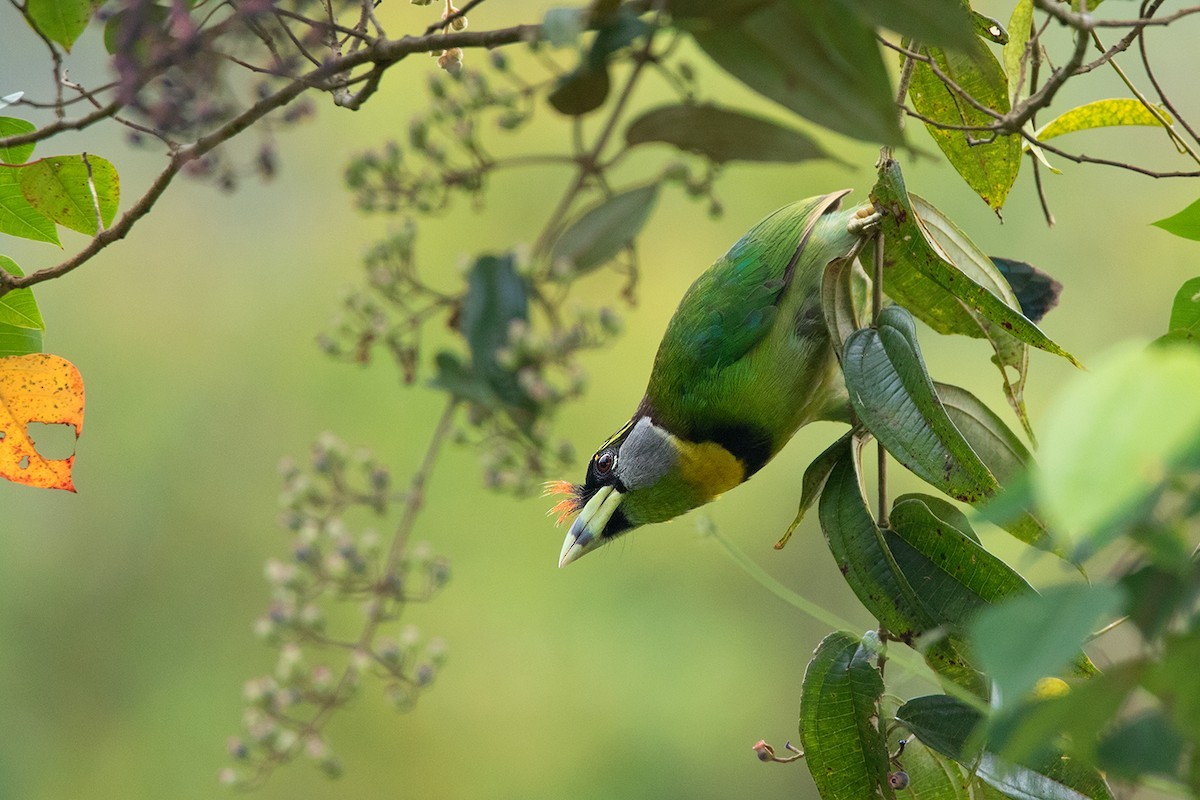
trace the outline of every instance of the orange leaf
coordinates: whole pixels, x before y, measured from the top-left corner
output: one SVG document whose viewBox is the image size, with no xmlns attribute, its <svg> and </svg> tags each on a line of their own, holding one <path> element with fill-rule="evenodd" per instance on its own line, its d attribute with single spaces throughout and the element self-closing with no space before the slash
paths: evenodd
<svg viewBox="0 0 1200 800">
<path fill-rule="evenodd" d="M 47 459 L 37 452 L 26 427 L 32 422 L 74 425 L 76 438 L 81 434 L 84 406 L 84 390 L 82 377 L 74 365 L 60 357 L 47 354 L 0 357 L 0 477 L 39 488 L 55 488 L 75 491 L 71 477 L 74 455 L 61 459 Z"/>
</svg>

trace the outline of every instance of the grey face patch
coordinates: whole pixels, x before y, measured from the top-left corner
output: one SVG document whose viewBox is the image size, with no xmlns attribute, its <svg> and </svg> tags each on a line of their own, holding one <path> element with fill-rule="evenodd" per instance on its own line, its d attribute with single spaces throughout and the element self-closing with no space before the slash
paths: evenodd
<svg viewBox="0 0 1200 800">
<path fill-rule="evenodd" d="M 627 489 L 633 490 L 653 485 L 674 467 L 678 459 L 678 453 L 665 430 L 654 425 L 648 417 L 643 417 L 636 424 L 620 448 L 616 468 L 617 477 Z"/>
</svg>

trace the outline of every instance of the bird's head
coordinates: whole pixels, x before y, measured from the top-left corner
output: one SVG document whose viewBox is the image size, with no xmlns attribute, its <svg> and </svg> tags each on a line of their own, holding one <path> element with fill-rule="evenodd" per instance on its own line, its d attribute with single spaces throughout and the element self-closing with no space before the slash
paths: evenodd
<svg viewBox="0 0 1200 800">
<path fill-rule="evenodd" d="M 635 417 L 596 451 L 589 461 L 585 482 L 581 485 L 558 480 L 547 485 L 547 494 L 567 494 L 549 513 L 558 513 L 560 523 L 577 511 L 561 551 L 559 566 L 564 566 L 638 526 L 668 520 L 702 504 L 741 481 L 745 475 L 741 463 L 712 443 L 697 445 L 677 438 L 646 415 Z"/>
</svg>

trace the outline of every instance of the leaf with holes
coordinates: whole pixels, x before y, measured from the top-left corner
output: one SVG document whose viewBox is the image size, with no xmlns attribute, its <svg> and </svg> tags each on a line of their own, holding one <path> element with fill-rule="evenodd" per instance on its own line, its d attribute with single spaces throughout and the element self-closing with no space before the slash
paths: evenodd
<svg viewBox="0 0 1200 800">
<path fill-rule="evenodd" d="M 21 192 L 29 203 L 48 218 L 70 229 L 93 236 L 98 232 L 98 220 L 105 228 L 111 223 L 117 210 L 119 198 L 119 179 L 115 168 L 107 159 L 89 154 L 58 156 L 38 160 L 22 167 L 19 174 Z"/>
<path fill-rule="evenodd" d="M 803 680 L 800 711 L 800 734 L 808 765 L 822 800 L 858 800 L 877 797 L 894 800 L 894 793 L 887 781 L 888 763 L 887 743 L 875 722 L 880 713 L 879 701 L 884 689 L 882 677 L 872 663 L 874 653 L 852 634 L 840 631 L 829 635 L 821 642 L 807 668 Z"/>
<path fill-rule="evenodd" d="M 84 391 L 82 378 L 73 364 L 58 356 L 46 354 L 0 357 L 0 476 L 12 481 L 40 488 L 54 488 L 74 491 L 71 473 L 75 455 L 60 459 L 47 459 L 37 451 L 28 431 L 29 423 L 73 425 L 77 439 L 83 429 Z"/>
</svg>

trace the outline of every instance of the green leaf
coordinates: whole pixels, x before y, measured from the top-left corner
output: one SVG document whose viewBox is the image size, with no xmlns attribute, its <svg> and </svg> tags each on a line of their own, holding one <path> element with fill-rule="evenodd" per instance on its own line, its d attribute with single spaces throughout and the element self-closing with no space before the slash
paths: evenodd
<svg viewBox="0 0 1200 800">
<path fill-rule="evenodd" d="M 829 262 L 825 267 L 822 277 L 821 292 L 822 312 L 833 350 L 841 361 L 845 340 L 861 327 L 856 306 L 855 259 L 839 258 Z"/>
<path fill-rule="evenodd" d="M 1157 221 L 1151 224 L 1182 238 L 1200 241 L 1200 200 L 1197 200 L 1175 215 Z"/>
<path fill-rule="evenodd" d="M 832 158 L 815 140 L 805 134 L 758 116 L 709 104 L 680 104 L 659 107 L 646 112 L 631 123 L 625 133 L 626 143 L 632 146 L 655 142 L 670 144 L 681 150 L 701 155 L 718 164 L 735 161 L 794 163 L 813 159 Z"/>
<path fill-rule="evenodd" d="M 108 160 L 95 155 L 82 155 L 49 157 L 28 164 L 21 168 L 19 178 L 21 191 L 28 202 L 48 218 L 70 229 L 93 236 L 98 233 L 97 216 L 106 228 L 115 216 L 119 201 L 119 179 L 115 168 Z"/>
<path fill-rule="evenodd" d="M 555 48 L 567 47 L 576 45 L 585 28 L 585 22 L 584 9 L 571 7 L 567 8 L 550 8 L 545 12 L 541 26 L 541 32 L 542 38 Z"/>
<path fill-rule="evenodd" d="M 1139 514 L 1158 493 L 1166 480 L 1184 467 L 1200 445 L 1200 367 L 1200 350 L 1190 347 L 1148 348 L 1132 343 L 1112 352 L 1094 371 L 1077 375 L 1062 389 L 1046 415 L 1039 467 L 1034 477 L 1034 494 L 1054 532 L 1085 555 L 1100 548 L 1120 532 L 1122 524 Z"/>
<path fill-rule="evenodd" d="M 572 116 L 580 116 L 600 108 L 607 98 L 611 83 L 606 66 L 595 67 L 588 65 L 582 65 L 575 70 L 559 78 L 554 89 L 548 96 L 548 100 L 555 109 L 561 113 Z"/>
<path fill-rule="evenodd" d="M 1161 660 L 1150 668 L 1142 684 L 1159 699 L 1180 731 L 1184 733 L 1193 741 L 1200 741 L 1200 681 L 1196 680 L 1197 665 L 1200 661 L 1200 633 L 1194 630 L 1190 633 L 1170 635 L 1166 639 Z"/>
<path fill-rule="evenodd" d="M 1179 334 L 1188 340 L 1200 340 L 1200 276 L 1186 281 L 1177 292 L 1172 307 L 1168 325 L 1168 332 Z"/>
<path fill-rule="evenodd" d="M 648 219 L 657 199 L 658 184 L 651 184 L 614 195 L 588 210 L 565 229 L 551 248 L 550 257 L 554 278 L 568 280 L 591 271 L 611 260 L 636 237 Z"/>
<path fill-rule="evenodd" d="M 1088 770 L 1072 760 L 1060 759 L 1038 770 L 1004 761 L 994 754 L 986 752 L 981 756 L 976 769 L 977 776 L 1012 800 L 1112 800 L 1112 795 L 1102 778 L 1093 770 Z"/>
<path fill-rule="evenodd" d="M 979 36 L 995 44 L 1004 45 L 1009 44 L 1009 33 L 998 20 L 975 10 L 970 10 L 975 32 Z M 928 42 L 933 44 L 937 42 Z"/>
<path fill-rule="evenodd" d="M 1146 774 L 1158 774 L 1173 778 L 1178 774 L 1185 741 L 1160 710 L 1149 709 L 1130 719 L 1122 721 L 1102 738 L 1097 749 L 1099 765 L 1115 777 L 1132 781 Z"/>
<path fill-rule="evenodd" d="M 44 330 L 45 326 L 31 288 L 12 290 L 0 297 L 0 323 L 21 328 Z M 0 255 L 0 268 L 17 277 L 23 277 L 23 273 L 18 265 L 9 257 Z"/>
<path fill-rule="evenodd" d="M 1045 140 L 1073 132 L 1101 127 L 1124 126 L 1163 126 L 1162 118 L 1170 122 L 1170 117 L 1163 109 L 1158 112 L 1162 119 L 1138 100 L 1131 98 L 1117 98 L 1093 101 L 1065 112 L 1042 127 L 1035 135 L 1038 140 Z"/>
<path fill-rule="evenodd" d="M 886 544 L 883 534 L 870 514 L 861 490 L 857 450 L 862 444 L 854 439 L 844 443 L 837 461 L 831 470 L 820 498 L 818 509 L 821 526 L 831 552 L 848 584 L 862 603 L 897 639 L 910 643 L 922 633 L 937 626 L 937 622 L 926 612 L 915 592 L 905 579 Z"/>
<path fill-rule="evenodd" d="M 1009 23 L 1009 40 L 1003 47 L 1002 58 L 1007 80 L 1007 91 L 1010 104 L 1025 94 L 1025 87 L 1029 82 L 1029 68 L 1030 60 L 1026 55 L 1027 46 L 1030 38 L 1033 15 L 1033 0 L 1018 0 L 1011 15 Z"/>
<path fill-rule="evenodd" d="M 985 549 L 975 540 L 973 532 L 968 533 L 958 527 L 962 522 L 942 518 L 931 510 L 930 498 L 908 495 L 894 504 L 889 517 L 890 527 L 885 532 L 885 539 L 899 568 L 916 593 L 919 600 L 937 621 L 959 628 L 965 626 L 982 608 L 1014 596 L 1032 592 L 1032 587 L 1013 569 Z"/>
<path fill-rule="evenodd" d="M 1165 630 L 1177 613 L 1189 611 L 1200 592 L 1200 562 L 1194 558 L 1186 561 L 1185 565 L 1147 563 L 1123 575 L 1119 581 L 1130 599 L 1127 611 L 1131 620 L 1147 642 L 1153 641 Z"/>
<path fill-rule="evenodd" d="M 1016 596 L 999 605 L 982 610 L 971 625 L 973 649 L 986 673 L 993 679 L 999 699 L 1005 705 L 1016 704 L 1032 689 L 1039 679 L 1057 674 L 1075 658 L 1084 643 L 1099 624 L 1118 613 L 1124 601 L 1124 592 L 1115 587 L 1104 585 L 1063 585 L 1049 588 L 1040 595 L 1032 594 Z"/>
<path fill-rule="evenodd" d="M 870 797 L 895 798 L 887 780 L 888 754 L 886 742 L 875 722 L 879 715 L 879 700 L 883 691 L 883 680 L 871 662 L 874 654 L 849 632 L 834 632 L 821 642 L 807 668 L 803 681 L 800 710 L 800 732 L 807 763 L 822 800 L 859 800 Z"/>
<path fill-rule="evenodd" d="M 953 167 L 973 190 L 995 211 L 999 212 L 1018 174 L 1022 156 L 1019 136 L 1012 134 L 997 134 L 988 142 L 993 133 L 985 131 L 948 130 L 927 122 L 926 128 Z M 986 45 L 976 39 L 963 51 L 948 51 L 932 47 L 922 47 L 921 51 L 935 63 L 941 72 L 981 104 L 1000 114 L 1009 112 L 1008 80 L 998 61 Z M 936 123 L 951 126 L 986 126 L 995 121 L 992 117 L 971 105 L 943 82 L 927 62 L 915 62 L 908 94 L 916 111 Z"/>
<path fill-rule="evenodd" d="M 908 789 L 896 793 L 897 797 L 904 800 L 970 800 L 970 779 L 958 764 L 915 739 L 910 739 L 903 752 L 902 763 L 910 779 Z"/>
<path fill-rule="evenodd" d="M 754 90 L 822 126 L 856 139 L 898 145 L 902 140 L 890 81 L 871 27 L 860 22 L 846 6 L 836 0 L 769 0 L 765 2 L 725 2 L 714 0 L 673 0 L 668 7 L 676 24 L 692 33 L 697 44 L 722 68 Z"/>
<path fill-rule="evenodd" d="M 878 329 L 860 329 L 847 340 L 843 354 L 843 370 L 851 405 L 859 419 L 902 465 L 953 498 L 976 505 L 998 494 L 1000 485 L 996 477 L 954 423 L 938 395 L 924 365 L 911 316 L 900 306 L 889 306 L 880 315 Z M 993 415 L 983 413 L 983 407 L 969 393 L 952 393 L 957 404 L 969 406 L 967 411 L 955 412 L 974 424 L 969 428 L 993 461 L 1009 475 L 1015 468 L 1006 452 L 1013 449 L 1015 437 L 1002 435 L 996 426 L 1004 427 Z M 1047 549 L 1053 545 L 1040 522 L 1026 513 L 1009 521 L 1005 528 L 1022 541 Z"/>
<path fill-rule="evenodd" d="M 478 258 L 467 276 L 468 288 L 459 319 L 460 328 L 469 346 L 474 374 L 485 380 L 506 404 L 516 407 L 527 406 L 530 400 L 518 382 L 514 371 L 501 364 L 499 358 L 500 351 L 508 345 L 511 328 L 514 322 L 527 320 L 528 300 L 526 283 L 516 271 L 512 255 L 496 256 L 486 255 Z"/>
<path fill-rule="evenodd" d="M 19 183 L 19 174 L 24 168 L 0 166 L 0 232 L 37 241 L 59 244 L 57 230 L 53 221 L 34 208 L 24 196 Z"/>
<path fill-rule="evenodd" d="M 923 220 L 915 213 L 896 162 L 890 159 L 881 166 L 879 179 L 871 193 L 872 202 L 886 213 L 880 225 L 885 237 L 884 289 L 887 294 L 906 307 L 938 332 L 980 335 L 980 324 L 968 309 L 1024 342 L 1065 358 L 1078 367 L 1078 362 L 1019 312 L 1014 297 L 1011 301 L 967 272 L 968 266 L 947 260 L 941 240 L 935 240 Z M 954 310 L 959 300 L 967 307 Z"/>
<path fill-rule="evenodd" d="M 49 39 L 60 44 L 69 51 L 73 43 L 85 29 L 99 3 L 92 0 L 28 0 L 26 7 L 27 12 L 39 31 Z"/>
<path fill-rule="evenodd" d="M 454 354 L 448 351 L 441 351 L 435 357 L 435 375 L 430 381 L 430 386 L 446 391 L 461 400 L 467 401 L 486 409 L 490 409 L 499 405 L 500 401 L 489 384 L 476 374 Z"/>
<path fill-rule="evenodd" d="M 851 8 L 870 26 L 887 28 L 906 37 L 913 38 L 928 44 L 957 48 L 970 48 L 976 37 L 973 21 L 962 0 L 846 0 L 846 4 Z"/>
<path fill-rule="evenodd" d="M 41 330 L 19 327 L 0 322 L 0 357 L 26 355 L 42 352 L 43 342 L 43 335 Z"/>
<path fill-rule="evenodd" d="M 801 497 L 796 515 L 786 532 L 775 545 L 775 549 L 782 549 L 793 534 L 807 512 L 817 500 L 831 471 L 849 444 L 853 433 L 848 432 L 838 439 L 815 458 L 806 469 L 803 475 Z"/>
<path fill-rule="evenodd" d="M 942 404 L 954 425 L 992 475 L 1002 483 L 1019 474 L 1032 463 L 1032 455 L 1012 430 L 989 408 L 967 390 L 950 384 L 935 383 L 935 389 Z"/>
<path fill-rule="evenodd" d="M 896 711 L 896 719 L 930 748 L 959 762 L 970 762 L 979 752 L 977 741 L 984 718 L 982 713 L 956 698 L 946 695 L 930 695 L 910 699 Z"/>
<path fill-rule="evenodd" d="M 0 139 L 12 136 L 33 132 L 37 128 L 34 124 L 22 119 L 7 117 L 0 117 Z M 9 147 L 0 147 L 0 163 L 11 164 L 23 164 L 30 156 L 36 147 L 33 143 Z"/>
</svg>

